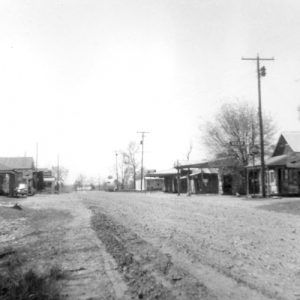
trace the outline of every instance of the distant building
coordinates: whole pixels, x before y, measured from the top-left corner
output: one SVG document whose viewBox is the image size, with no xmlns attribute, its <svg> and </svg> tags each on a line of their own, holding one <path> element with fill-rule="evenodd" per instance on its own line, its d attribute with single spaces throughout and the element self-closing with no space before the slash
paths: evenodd
<svg viewBox="0 0 300 300">
<path fill-rule="evenodd" d="M 33 193 L 36 189 L 36 182 L 37 182 L 33 158 L 31 157 L 0 157 L 0 191 L 5 194 L 13 196 L 14 190 L 18 185 L 20 183 L 26 183 L 28 187 L 29 193 Z"/>
<path fill-rule="evenodd" d="M 144 176 L 143 185 L 143 191 L 162 191 L 164 186 L 164 179 L 162 178 L 157 178 L 149 177 L 148 174 L 145 178 Z M 139 191 L 141 190 L 141 179 L 137 179 L 136 182 L 136 190 Z"/>
<path fill-rule="evenodd" d="M 38 169 L 37 174 L 37 190 L 43 192 L 50 193 L 54 193 L 55 191 L 56 180 L 54 176 L 52 175 L 52 171 L 51 169 L 43 168 L 42 169 Z"/>
<path fill-rule="evenodd" d="M 237 166 L 237 162 L 233 159 L 229 158 L 221 158 L 210 161 L 182 161 L 177 163 L 176 167 L 180 172 L 180 174 L 185 173 L 184 177 L 180 177 L 185 179 L 187 187 L 187 193 L 204 194 L 223 194 L 228 195 L 237 194 L 245 194 L 245 183 L 241 181 L 243 171 L 245 174 L 245 169 Z"/>
<path fill-rule="evenodd" d="M 162 185 L 162 191 L 169 193 L 177 193 L 178 191 L 178 179 L 180 183 L 179 187 L 180 191 L 180 192 L 184 193 L 188 190 L 187 189 L 186 181 L 183 176 L 178 177 L 178 173 L 177 169 L 173 168 L 172 169 L 164 170 L 150 173 L 146 176 L 154 178 L 161 179 Z"/>
<path fill-rule="evenodd" d="M 178 193 L 178 187 L 180 193 L 197 194 L 228 194 L 245 193 L 245 183 L 241 181 L 240 171 L 245 173 L 245 168 L 236 168 L 236 163 L 233 159 L 227 158 L 223 158 L 221 159 L 217 159 L 213 161 L 180 161 L 175 164 L 174 168 L 149 174 L 148 176 L 161 178 L 164 180 L 163 191 L 170 193 Z"/>
</svg>

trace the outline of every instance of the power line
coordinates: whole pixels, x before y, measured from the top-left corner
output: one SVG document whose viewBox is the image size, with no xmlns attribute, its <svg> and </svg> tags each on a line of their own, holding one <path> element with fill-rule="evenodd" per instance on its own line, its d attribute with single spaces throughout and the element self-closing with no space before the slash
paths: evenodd
<svg viewBox="0 0 300 300">
<path fill-rule="evenodd" d="M 258 54 L 256 58 L 243 58 L 242 56 L 242 60 L 245 60 L 256 61 L 257 65 L 257 70 L 258 90 L 258 114 L 259 118 L 260 136 L 261 159 L 261 177 L 262 193 L 262 197 L 266 197 L 265 178 L 265 170 L 264 151 L 264 147 L 263 126 L 262 112 L 261 95 L 261 77 L 267 76 L 266 75 L 266 69 L 264 66 L 260 68 L 260 61 L 274 61 L 274 58 L 260 58 Z"/>
<path fill-rule="evenodd" d="M 143 163 L 144 147 L 144 140 L 145 134 L 147 134 L 151 132 L 141 131 L 136 132 L 141 134 L 141 139 L 142 137 L 140 144 L 141 142 L 142 148 L 141 164 L 141 191 L 143 190 L 143 180 L 144 176 L 143 171 Z"/>
</svg>

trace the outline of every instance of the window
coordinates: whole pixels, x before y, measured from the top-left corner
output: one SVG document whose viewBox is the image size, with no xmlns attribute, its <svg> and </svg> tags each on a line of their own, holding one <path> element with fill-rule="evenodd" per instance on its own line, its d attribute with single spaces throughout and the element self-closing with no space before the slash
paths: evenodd
<svg viewBox="0 0 300 300">
<path fill-rule="evenodd" d="M 297 185 L 297 181 L 298 177 L 297 170 L 295 169 L 290 169 L 288 170 L 289 172 L 289 184 L 292 184 Z"/>
</svg>

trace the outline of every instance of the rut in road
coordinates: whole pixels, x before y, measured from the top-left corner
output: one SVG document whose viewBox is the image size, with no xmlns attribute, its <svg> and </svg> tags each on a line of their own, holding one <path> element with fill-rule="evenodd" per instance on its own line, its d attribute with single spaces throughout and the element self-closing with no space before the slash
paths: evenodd
<svg viewBox="0 0 300 300">
<path fill-rule="evenodd" d="M 92 226 L 99 238 L 105 246 L 107 251 L 112 255 L 116 262 L 119 270 L 128 286 L 128 292 L 132 298 L 147 299 L 206 299 L 218 299 L 211 290 L 185 270 L 176 266 L 172 263 L 172 259 L 171 255 L 165 254 L 156 249 L 129 229 L 117 223 L 108 216 L 102 213 L 95 207 L 89 207 L 93 211 Z"/>
</svg>

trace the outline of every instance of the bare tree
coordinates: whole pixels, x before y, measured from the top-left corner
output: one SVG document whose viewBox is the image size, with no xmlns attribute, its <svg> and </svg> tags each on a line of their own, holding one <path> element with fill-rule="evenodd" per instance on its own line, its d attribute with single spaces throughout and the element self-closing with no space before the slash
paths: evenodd
<svg viewBox="0 0 300 300">
<path fill-rule="evenodd" d="M 57 166 L 53 166 L 52 169 L 52 176 L 54 176 L 55 180 L 61 184 L 65 184 L 64 183 L 68 175 L 69 171 L 69 170 L 62 166 L 59 167 L 59 170 Z"/>
<path fill-rule="evenodd" d="M 86 182 L 86 180 L 87 180 L 85 175 L 81 174 L 79 174 L 74 183 L 74 185 L 73 183 L 75 189 L 83 187 Z"/>
<path fill-rule="evenodd" d="M 213 121 L 207 123 L 204 129 L 204 142 L 210 154 L 212 154 L 215 158 L 222 157 L 230 157 L 237 161 L 237 165 L 244 166 L 248 164 L 249 154 L 249 148 L 254 145 L 259 145 L 259 130 L 258 117 L 256 107 L 246 102 L 233 102 L 222 105 L 219 112 Z M 264 128 L 264 137 L 265 153 L 269 154 L 272 149 L 272 146 L 275 129 L 274 123 L 271 118 L 265 115 L 263 116 Z"/>
<path fill-rule="evenodd" d="M 137 154 L 139 150 L 139 145 L 136 143 L 132 141 L 128 144 L 127 150 L 123 152 L 123 160 L 124 164 L 126 167 L 124 173 L 124 178 L 125 176 L 127 177 L 126 180 L 128 183 L 128 178 L 131 177 L 132 177 L 133 181 L 133 187 L 135 190 L 136 186 L 136 181 L 137 169 L 139 165 L 138 161 Z"/>
</svg>

